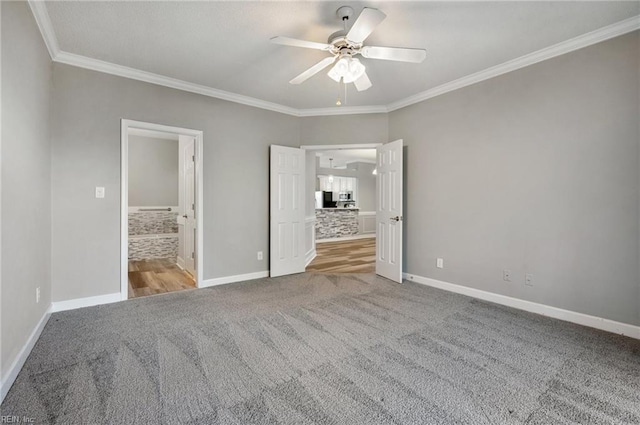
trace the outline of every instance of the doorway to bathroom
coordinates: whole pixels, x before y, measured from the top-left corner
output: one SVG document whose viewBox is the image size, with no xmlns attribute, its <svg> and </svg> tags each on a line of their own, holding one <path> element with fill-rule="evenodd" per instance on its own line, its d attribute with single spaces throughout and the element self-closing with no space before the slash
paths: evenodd
<svg viewBox="0 0 640 425">
<path fill-rule="evenodd" d="M 202 132 L 193 130 L 127 120 L 122 120 L 122 163 L 121 298 L 126 299 L 198 288 L 202 275 L 201 253 L 203 244 L 202 233 Z"/>
</svg>

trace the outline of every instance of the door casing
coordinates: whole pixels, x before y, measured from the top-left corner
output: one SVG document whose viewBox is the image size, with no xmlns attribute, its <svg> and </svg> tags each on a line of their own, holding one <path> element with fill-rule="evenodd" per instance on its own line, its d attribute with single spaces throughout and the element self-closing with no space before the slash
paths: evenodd
<svg viewBox="0 0 640 425">
<path fill-rule="evenodd" d="M 203 261 L 204 234 L 203 223 L 203 131 L 125 119 L 121 119 L 121 218 L 120 277 L 120 291 L 122 300 L 128 300 L 128 165 L 129 129 L 137 129 L 155 131 L 195 137 L 196 175 L 196 198 L 196 274 L 195 278 L 197 287 L 202 287 L 204 266 Z"/>
</svg>

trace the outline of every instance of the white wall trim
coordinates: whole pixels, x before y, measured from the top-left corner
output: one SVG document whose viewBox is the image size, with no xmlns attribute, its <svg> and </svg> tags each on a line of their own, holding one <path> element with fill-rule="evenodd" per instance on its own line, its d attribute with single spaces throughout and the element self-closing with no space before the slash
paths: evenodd
<svg viewBox="0 0 640 425">
<path fill-rule="evenodd" d="M 387 107 L 389 112 L 394 111 L 455 90 L 493 78 L 497 76 L 529 66 L 600 42 L 640 29 L 640 15 L 616 23 L 556 44 L 503 63 L 416 94 L 389 104 Z"/>
<path fill-rule="evenodd" d="M 38 27 L 42 35 L 45 44 L 52 60 L 56 58 L 60 52 L 59 45 L 48 12 L 45 2 L 41 1 L 29 0 L 28 3 L 31 9 Z"/>
<path fill-rule="evenodd" d="M 151 130 L 143 129 L 138 129 L 134 128 L 130 130 L 130 135 L 167 140 L 179 141 L 179 135 L 175 134 L 165 133 L 167 132 L 159 132 Z"/>
<path fill-rule="evenodd" d="M 50 307 L 44 314 L 36 326 L 31 333 L 29 337 L 4 376 L 0 382 L 0 402 L 1 404 L 17 377 L 43 330 L 51 315 Z"/>
<path fill-rule="evenodd" d="M 165 76 L 87 57 L 61 51 L 53 60 L 56 62 L 127 78 L 167 87 L 246 105 L 290 115 L 299 116 L 299 112 L 297 109 L 251 97 L 237 94 Z"/>
<path fill-rule="evenodd" d="M 365 143 L 361 144 L 340 144 L 332 145 L 334 144 L 314 145 L 301 145 L 299 148 L 307 150 L 318 150 L 322 151 L 327 150 L 357 149 L 374 149 L 378 147 L 383 145 L 383 143 Z"/>
<path fill-rule="evenodd" d="M 305 268 L 316 258 L 317 254 L 317 253 L 316 249 L 312 249 L 307 255 L 305 259 Z"/>
<path fill-rule="evenodd" d="M 195 138 L 196 166 L 196 272 L 196 286 L 201 287 L 204 274 L 204 241 L 203 203 L 204 199 L 203 182 L 203 162 L 203 132 L 199 130 L 189 129 L 131 120 L 121 119 L 121 243 L 120 252 L 121 256 L 120 285 L 120 292 L 122 301 L 128 299 L 128 216 L 129 209 L 128 204 L 128 141 L 129 129 L 133 128 L 163 132 L 181 135 L 187 135 Z"/>
<path fill-rule="evenodd" d="M 29 4 L 46 45 L 53 61 L 105 73 L 203 95 L 298 117 L 324 116 L 379 113 L 386 113 L 441 95 L 524 67 L 640 29 L 640 14 L 627 19 L 556 44 L 481 71 L 441 85 L 386 105 L 377 105 L 299 109 L 184 81 L 71 53 L 61 51 L 44 2 L 29 0 Z"/>
<path fill-rule="evenodd" d="M 359 216 L 376 216 L 376 212 L 374 211 L 359 211 Z"/>
<path fill-rule="evenodd" d="M 70 310 L 98 305 L 114 303 L 122 300 L 120 292 L 96 296 L 94 296 L 63 301 L 52 302 L 51 311 L 52 313 Z"/>
<path fill-rule="evenodd" d="M 253 280 L 262 278 L 269 277 L 269 270 L 265 271 L 255 272 L 252 273 L 222 277 L 204 280 L 199 287 L 202 288 L 232 283 Z"/>
<path fill-rule="evenodd" d="M 315 226 L 316 220 L 315 211 L 313 216 L 305 216 L 305 246 L 309 235 L 306 230 L 309 229 L 310 235 L 311 246 L 309 250 L 305 254 L 305 269 L 313 260 L 317 256 L 316 247 Z"/>
<path fill-rule="evenodd" d="M 319 239 L 316 239 L 316 244 L 319 244 L 329 242 L 341 242 L 346 241 L 363 239 L 372 238 L 376 238 L 376 234 L 360 234 L 358 235 L 345 236 L 336 238 Z"/>
<path fill-rule="evenodd" d="M 606 331 L 631 337 L 636 339 L 640 339 L 640 326 L 637 326 L 599 317 L 524 300 L 477 289 L 419 276 L 408 273 L 403 273 L 403 278 L 410 281 L 483 300 L 530 312 Z"/>
<path fill-rule="evenodd" d="M 383 105 L 372 105 L 370 106 L 355 106 L 319 108 L 302 109 L 298 109 L 296 116 L 302 117 L 325 116 L 347 115 L 362 114 L 373 114 L 388 113 L 389 111 L 387 106 Z"/>
</svg>

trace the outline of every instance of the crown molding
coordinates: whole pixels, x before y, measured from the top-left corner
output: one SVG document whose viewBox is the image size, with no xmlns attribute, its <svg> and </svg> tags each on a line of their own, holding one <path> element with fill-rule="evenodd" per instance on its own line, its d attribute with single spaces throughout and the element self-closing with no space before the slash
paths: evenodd
<svg viewBox="0 0 640 425">
<path fill-rule="evenodd" d="M 53 60 L 56 62 L 127 78 L 136 80 L 211 97 L 259 108 L 295 116 L 299 116 L 299 110 L 293 108 L 278 104 L 205 86 L 128 67 L 96 59 L 61 51 Z"/>
<path fill-rule="evenodd" d="M 562 42 L 472 74 L 389 104 L 388 108 L 389 112 L 394 111 L 449 92 L 505 74 L 582 48 L 640 29 L 640 14 L 627 19 Z"/>
<path fill-rule="evenodd" d="M 613 24 L 489 68 L 385 105 L 335 107 L 299 109 L 263 100 L 181 80 L 79 55 L 60 50 L 45 3 L 41 1 L 29 0 L 29 4 L 48 50 L 53 61 L 69 65 L 176 89 L 294 116 L 299 117 L 328 116 L 381 113 L 388 113 L 443 94 L 517 70 L 536 63 L 580 49 L 640 29 L 640 14 Z"/>
<path fill-rule="evenodd" d="M 59 46 L 45 3 L 42 1 L 29 0 L 28 3 L 31 9 L 38 27 L 41 33 L 51 58 L 54 60 L 60 51 Z"/>
<path fill-rule="evenodd" d="M 356 106 L 320 108 L 304 109 L 298 109 L 298 116 L 302 117 L 325 116 L 345 115 L 364 114 L 385 113 L 389 112 L 387 107 L 383 105 L 374 105 L 370 106 Z"/>
</svg>

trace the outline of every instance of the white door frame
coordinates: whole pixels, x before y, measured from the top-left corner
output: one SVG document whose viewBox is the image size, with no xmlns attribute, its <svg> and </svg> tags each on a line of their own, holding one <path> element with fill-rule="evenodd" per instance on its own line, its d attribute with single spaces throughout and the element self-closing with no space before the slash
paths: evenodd
<svg viewBox="0 0 640 425">
<path fill-rule="evenodd" d="M 204 246 L 203 217 L 203 131 L 130 120 L 122 118 L 121 123 L 121 250 L 121 264 L 120 291 L 122 300 L 128 300 L 128 171 L 129 155 L 128 151 L 129 143 L 129 129 L 136 129 L 157 131 L 179 135 L 187 135 L 195 138 L 196 166 L 196 248 L 196 287 L 202 287 L 204 263 L 203 246 Z"/>
<path fill-rule="evenodd" d="M 334 150 L 357 149 L 375 149 L 378 147 L 383 145 L 385 143 L 371 143 L 367 144 L 349 144 L 327 145 L 301 145 L 300 148 L 307 150 Z"/>
</svg>

